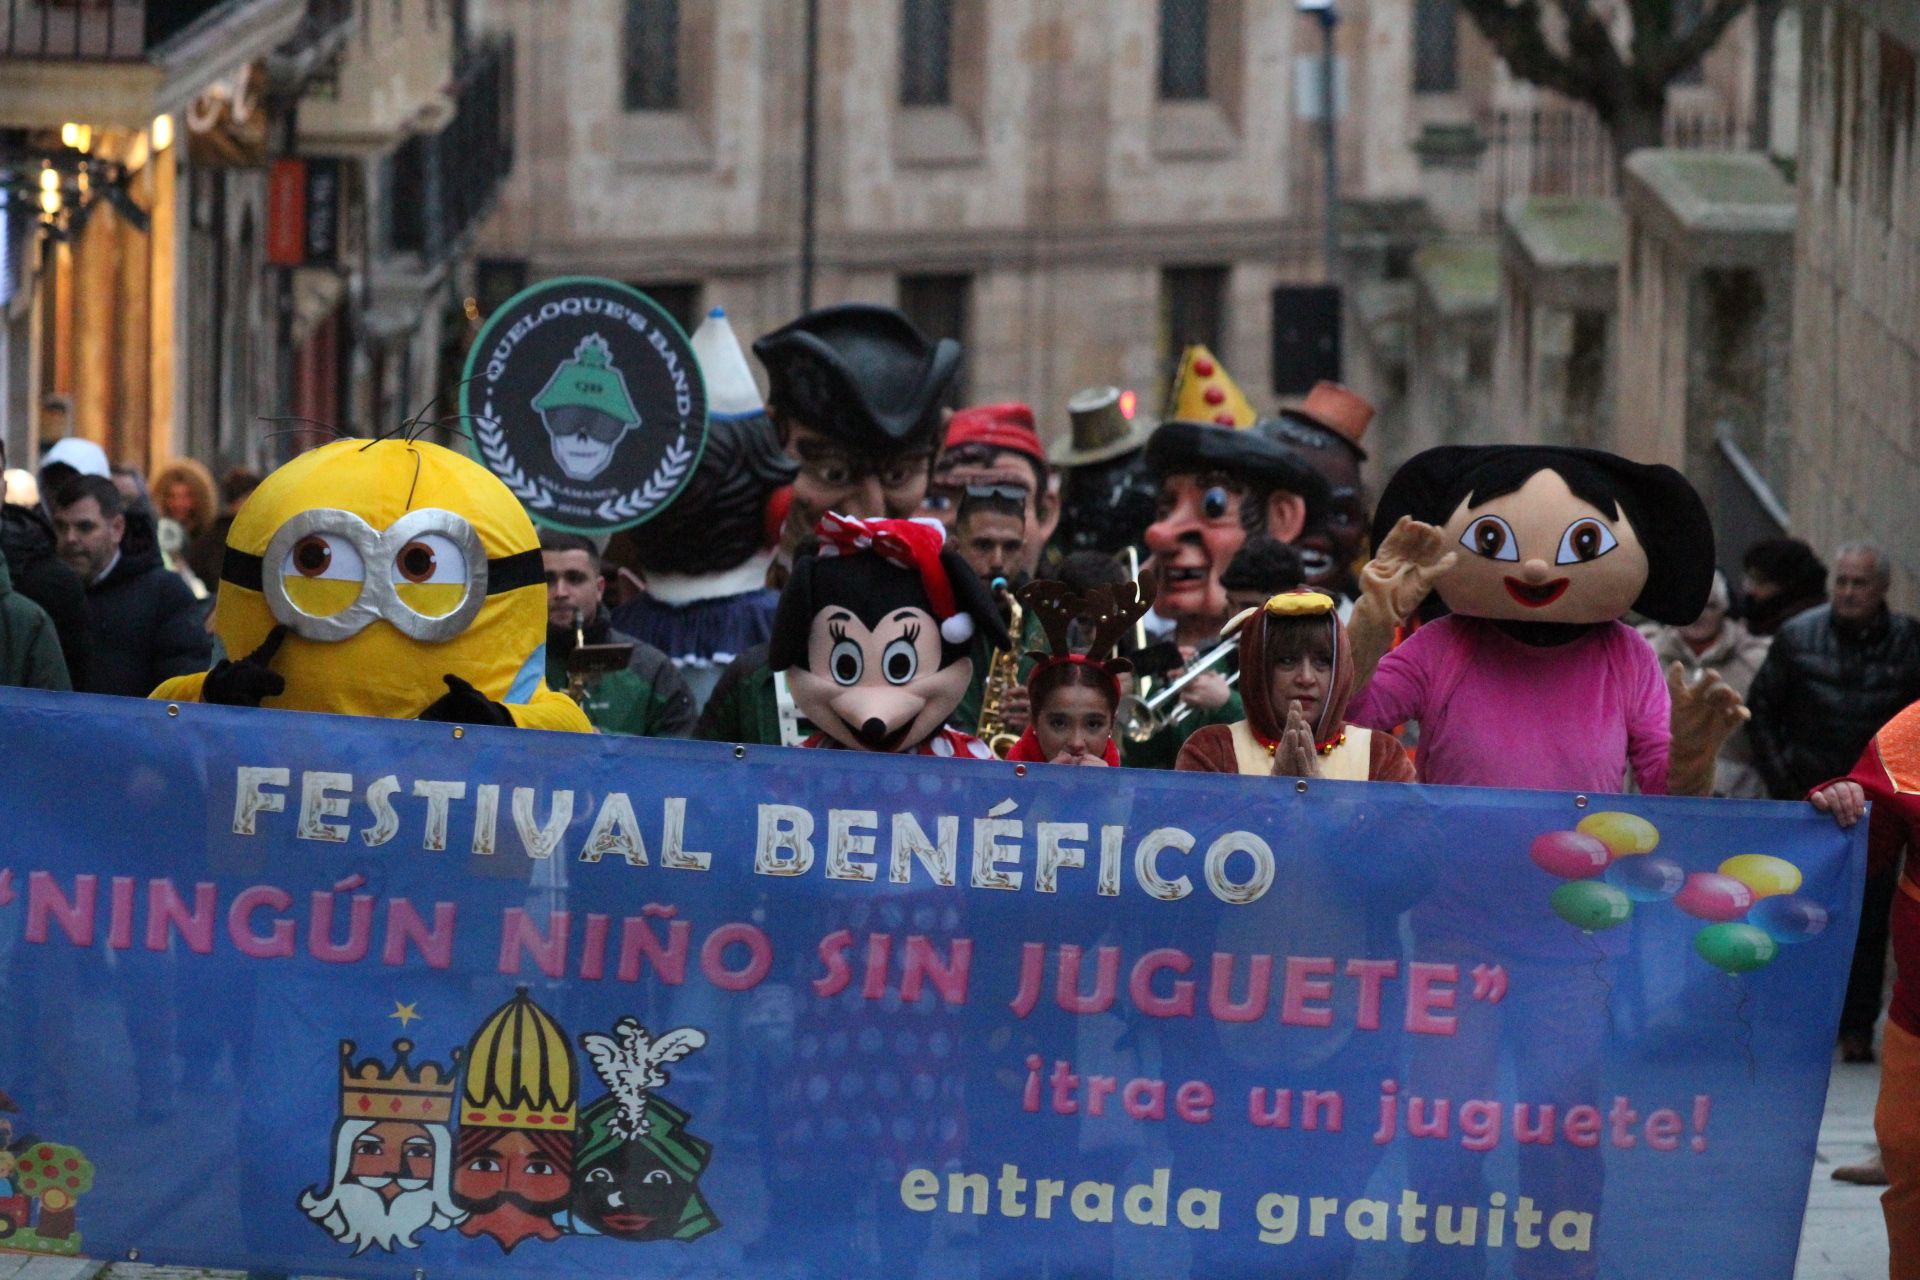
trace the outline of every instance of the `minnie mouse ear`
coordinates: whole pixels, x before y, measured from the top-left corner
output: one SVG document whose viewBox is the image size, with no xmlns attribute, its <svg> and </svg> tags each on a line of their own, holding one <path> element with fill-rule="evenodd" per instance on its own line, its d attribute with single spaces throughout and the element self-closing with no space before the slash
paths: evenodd
<svg viewBox="0 0 1920 1280">
<path fill-rule="evenodd" d="M 975 624 L 972 616 L 961 611 L 943 620 L 940 625 L 941 635 L 948 644 L 961 645 L 971 640 L 975 631 Z"/>
</svg>

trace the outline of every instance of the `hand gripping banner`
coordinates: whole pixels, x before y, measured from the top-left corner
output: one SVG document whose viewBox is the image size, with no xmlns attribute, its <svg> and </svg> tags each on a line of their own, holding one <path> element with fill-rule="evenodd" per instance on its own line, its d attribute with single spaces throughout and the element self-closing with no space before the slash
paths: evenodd
<svg viewBox="0 0 1920 1280">
<path fill-rule="evenodd" d="M 1864 840 L 1801 805 L 1208 777 L 642 741 L 5 691 L 0 873 L 0 1249 L 340 1276 L 1259 1276 L 1790 1277 L 1861 892 Z"/>
</svg>

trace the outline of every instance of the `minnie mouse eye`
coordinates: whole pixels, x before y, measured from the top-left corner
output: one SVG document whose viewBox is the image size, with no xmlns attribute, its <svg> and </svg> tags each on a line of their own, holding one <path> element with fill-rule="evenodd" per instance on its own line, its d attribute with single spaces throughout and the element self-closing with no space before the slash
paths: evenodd
<svg viewBox="0 0 1920 1280">
<path fill-rule="evenodd" d="M 1468 526 L 1461 539 L 1461 544 L 1476 554 L 1486 558 L 1502 561 L 1517 562 L 1519 558 L 1516 538 L 1510 526 L 1497 515 L 1485 515 L 1476 519 Z"/>
<path fill-rule="evenodd" d="M 1589 562 L 1603 556 L 1617 546 L 1617 539 L 1605 525 L 1594 519 L 1582 519 L 1570 525 L 1563 535 L 1556 557 L 1557 566 Z"/>
<path fill-rule="evenodd" d="M 903 637 L 894 640 L 887 645 L 882 658 L 884 675 L 889 683 L 897 686 L 910 683 L 917 673 L 918 652 L 911 638 Z"/>
<path fill-rule="evenodd" d="M 864 671 L 864 654 L 860 646 L 851 639 L 843 638 L 837 641 L 830 652 L 828 666 L 833 679 L 842 686 L 851 686 L 859 683 Z"/>
</svg>

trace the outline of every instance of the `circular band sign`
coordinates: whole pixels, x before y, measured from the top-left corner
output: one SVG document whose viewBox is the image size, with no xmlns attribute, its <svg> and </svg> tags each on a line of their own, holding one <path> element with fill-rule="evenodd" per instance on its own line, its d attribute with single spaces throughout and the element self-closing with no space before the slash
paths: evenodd
<svg viewBox="0 0 1920 1280">
<path fill-rule="evenodd" d="M 615 281 L 588 277 L 566 277 L 540 282 L 518 293 L 490 316 L 470 350 L 461 391 L 461 406 L 477 458 L 500 478 L 541 525 L 578 533 L 603 534 L 641 524 L 666 509 L 692 477 L 704 450 L 707 432 L 706 396 L 701 371 L 687 338 L 667 313 L 640 291 Z"/>
</svg>

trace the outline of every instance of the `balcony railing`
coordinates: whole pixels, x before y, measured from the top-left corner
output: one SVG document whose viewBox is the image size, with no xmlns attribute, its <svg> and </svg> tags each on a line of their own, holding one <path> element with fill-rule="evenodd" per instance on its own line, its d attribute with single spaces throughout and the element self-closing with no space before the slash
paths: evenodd
<svg viewBox="0 0 1920 1280">
<path fill-rule="evenodd" d="M 512 166 L 511 137 L 512 46 L 498 40 L 477 44 L 463 60 L 453 93 L 457 108 L 454 120 L 439 132 L 412 136 L 389 159 L 386 208 L 389 247 L 395 252 L 420 254 L 427 262 L 439 262 L 486 211 Z"/>
<path fill-rule="evenodd" d="M 214 11 L 243 0 L 0 0 L 0 56 L 50 60 L 135 61 L 144 59 L 150 50 Z"/>
</svg>

